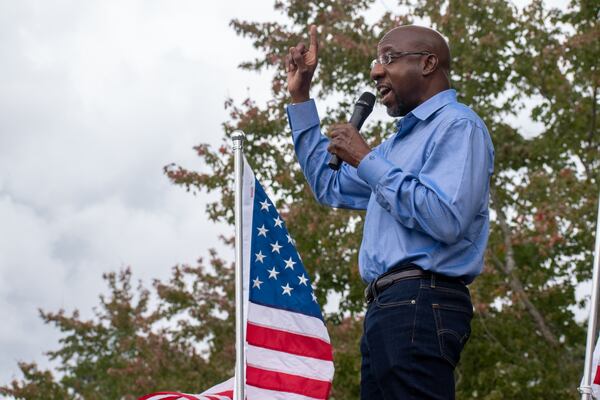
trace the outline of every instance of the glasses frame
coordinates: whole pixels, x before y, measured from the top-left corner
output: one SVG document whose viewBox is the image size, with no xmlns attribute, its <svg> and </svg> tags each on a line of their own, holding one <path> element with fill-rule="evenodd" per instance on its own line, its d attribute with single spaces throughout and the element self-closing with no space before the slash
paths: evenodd
<svg viewBox="0 0 600 400">
<path fill-rule="evenodd" d="M 380 55 L 371 62 L 371 69 L 373 69 L 377 64 L 385 66 L 391 64 L 395 60 L 404 56 L 411 55 L 434 55 L 433 53 L 426 51 L 405 51 L 393 52 L 389 51 Z"/>
</svg>

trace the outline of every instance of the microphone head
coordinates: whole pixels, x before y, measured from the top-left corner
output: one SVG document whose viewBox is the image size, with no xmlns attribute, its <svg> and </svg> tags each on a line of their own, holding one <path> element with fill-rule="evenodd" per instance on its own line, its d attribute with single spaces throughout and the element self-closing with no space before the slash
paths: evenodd
<svg viewBox="0 0 600 400">
<path fill-rule="evenodd" d="M 376 101 L 376 96 L 372 93 L 368 91 L 365 91 L 359 98 L 356 103 L 355 106 L 359 106 L 368 108 L 372 111 L 373 108 Z"/>
</svg>

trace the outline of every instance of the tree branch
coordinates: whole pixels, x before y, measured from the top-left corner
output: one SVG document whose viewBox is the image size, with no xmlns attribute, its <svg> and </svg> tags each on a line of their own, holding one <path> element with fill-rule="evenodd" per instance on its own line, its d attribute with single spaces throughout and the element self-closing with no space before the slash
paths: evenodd
<svg viewBox="0 0 600 400">
<path fill-rule="evenodd" d="M 559 342 L 551 331 L 541 313 L 529 298 L 524 288 L 522 283 L 514 271 L 516 266 L 512 244 L 512 236 L 508 225 L 506 216 L 499 203 L 496 198 L 495 191 L 491 190 L 491 195 L 496 206 L 497 217 L 504 239 L 504 243 L 506 251 L 505 262 L 503 263 L 492 255 L 491 260 L 495 266 L 509 278 L 509 284 L 511 289 L 521 301 L 530 315 L 533 319 L 539 330 L 546 341 L 553 346 L 558 346 Z"/>
</svg>

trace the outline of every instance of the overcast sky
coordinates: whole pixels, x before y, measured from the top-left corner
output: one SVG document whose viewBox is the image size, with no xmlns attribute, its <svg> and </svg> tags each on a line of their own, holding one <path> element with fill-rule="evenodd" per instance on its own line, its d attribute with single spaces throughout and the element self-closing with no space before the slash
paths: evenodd
<svg viewBox="0 0 600 400">
<path fill-rule="evenodd" d="M 152 278 L 166 278 L 175 263 L 192 263 L 211 247 L 219 247 L 218 232 L 231 233 L 226 228 L 210 224 L 204 213 L 205 196 L 195 197 L 168 182 L 161 168 L 172 161 L 194 169 L 203 168 L 191 147 L 201 142 L 220 143 L 222 122 L 228 119 L 222 103 L 229 96 L 239 100 L 249 94 L 261 103 L 269 97 L 269 76 L 237 70 L 237 64 L 256 55 L 249 40 L 237 37 L 228 25 L 231 19 L 270 20 L 280 17 L 272 12 L 272 1 L 119 1 L 0 0 L 0 177 L 0 371 L 0 385 L 19 375 L 17 361 L 36 361 L 44 366 L 48 365 L 42 352 L 57 348 L 58 331 L 41 323 L 37 310 L 79 309 L 88 317 L 105 287 L 100 275 L 130 265 L 136 278 L 149 284 Z M 394 2 L 378 1 L 375 6 L 382 10 Z"/>
<path fill-rule="evenodd" d="M 223 133 L 220 124 L 228 118 L 222 104 L 228 95 L 240 99 L 249 93 L 260 100 L 269 96 L 269 78 L 235 69 L 239 63 L 256 55 L 249 40 L 238 38 L 228 24 L 233 17 L 262 21 L 273 15 L 271 1 L 210 2 L 192 1 L 5 1 L 0 2 L 0 203 L 0 384 L 18 376 L 17 361 L 37 361 L 46 366 L 42 352 L 57 348 L 58 331 L 39 320 L 37 309 L 71 311 L 76 307 L 89 317 L 101 291 L 106 291 L 100 275 L 131 264 L 136 279 L 166 278 L 176 263 L 192 263 L 210 247 L 219 246 L 217 234 L 226 228 L 213 226 L 204 215 L 205 197 L 195 197 L 170 183 L 161 168 L 172 161 L 198 170 L 203 167 L 191 147 L 202 142 L 219 143 Z"/>
</svg>

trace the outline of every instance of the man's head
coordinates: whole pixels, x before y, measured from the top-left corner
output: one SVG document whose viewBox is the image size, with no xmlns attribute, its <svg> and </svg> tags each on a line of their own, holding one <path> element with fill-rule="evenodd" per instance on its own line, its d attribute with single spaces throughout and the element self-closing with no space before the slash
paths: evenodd
<svg viewBox="0 0 600 400">
<path fill-rule="evenodd" d="M 410 25 L 396 27 L 385 34 L 379 43 L 377 49 L 377 59 L 371 70 L 371 78 L 376 82 L 381 101 L 387 108 L 388 114 L 395 117 L 405 115 L 432 96 L 439 92 L 449 88 L 450 58 L 450 51 L 447 43 L 440 33 L 434 30 L 419 26 Z"/>
</svg>

